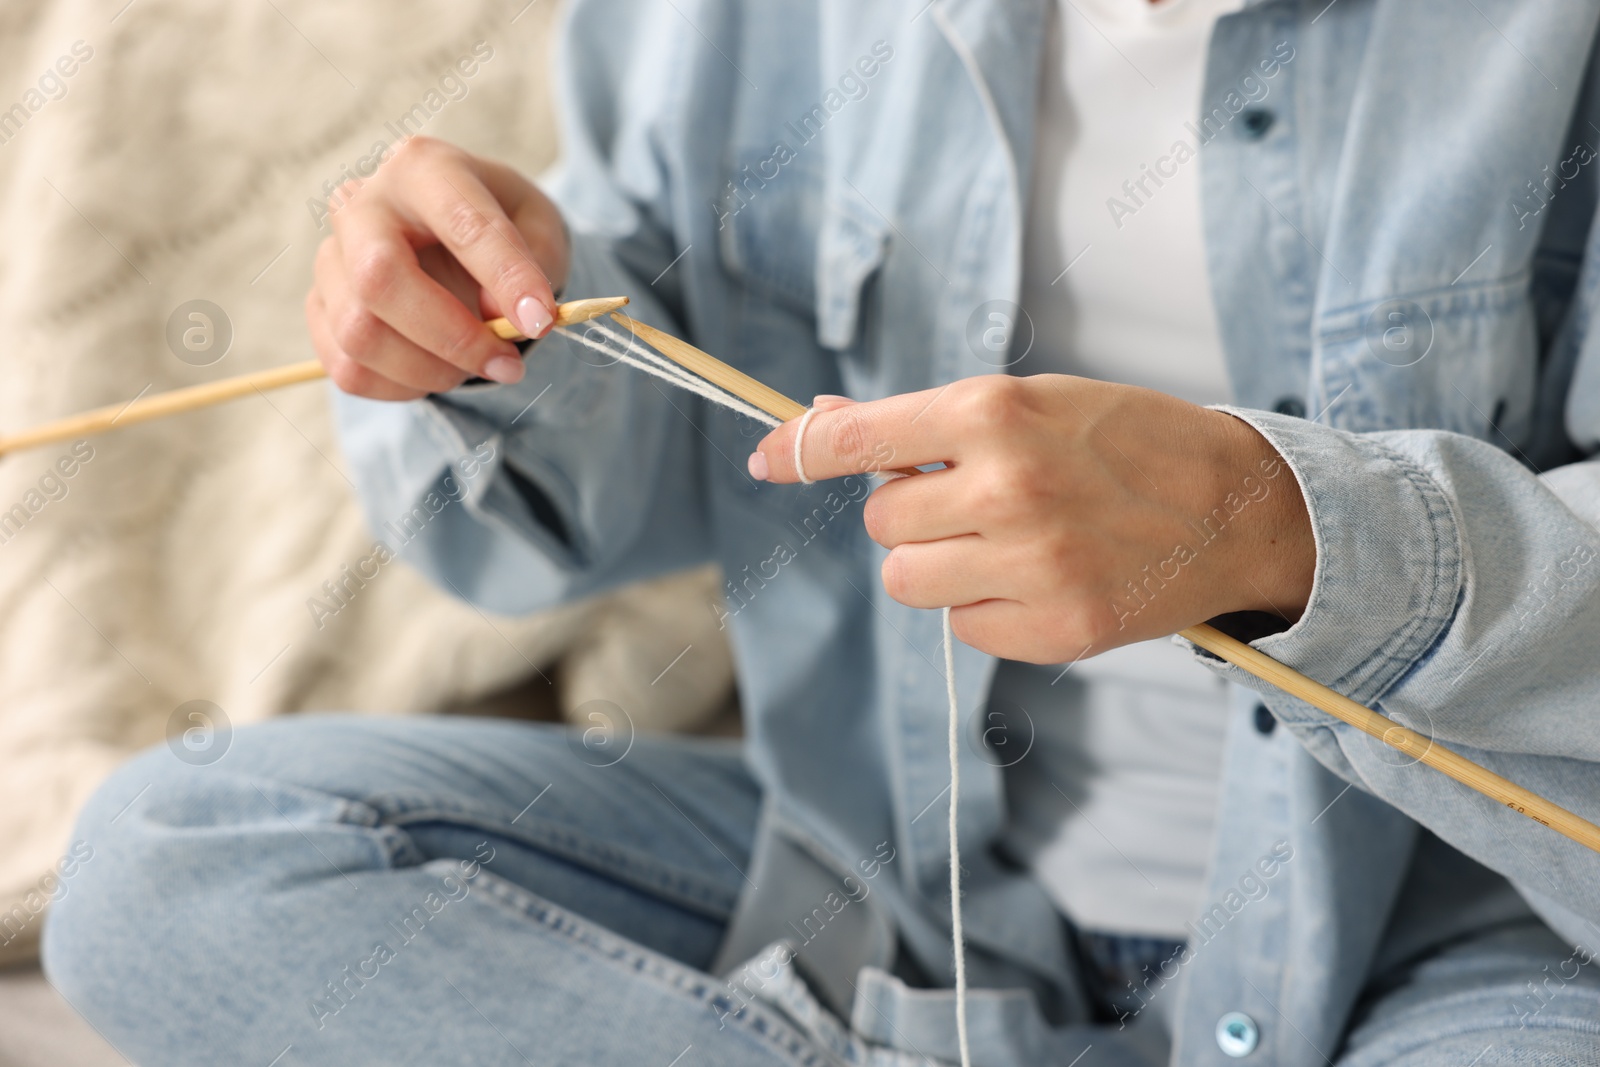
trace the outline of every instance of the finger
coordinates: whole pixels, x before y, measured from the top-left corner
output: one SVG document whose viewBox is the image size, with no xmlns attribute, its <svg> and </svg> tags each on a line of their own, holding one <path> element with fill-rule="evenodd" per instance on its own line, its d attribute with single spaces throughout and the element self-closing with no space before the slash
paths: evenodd
<svg viewBox="0 0 1600 1067">
<path fill-rule="evenodd" d="M 964 535 L 944 540 L 904 544 L 892 550 L 882 565 L 881 576 L 885 591 L 896 601 L 914 608 L 932 608 L 963 605 L 996 598 L 1019 599 L 1026 592 L 1027 568 L 1018 566 L 1005 549 L 977 535 Z"/>
<path fill-rule="evenodd" d="M 455 150 L 444 146 L 439 165 L 406 169 L 400 179 L 406 194 L 402 199 L 415 221 L 436 238 L 477 278 L 497 306 L 530 337 L 542 337 L 555 319 L 555 298 L 549 281 L 522 234 L 493 193 Z"/>
<path fill-rule="evenodd" d="M 1014 600 L 993 599 L 951 608 L 952 632 L 961 642 L 981 651 L 1011 659 L 1036 664 L 1070 664 L 1114 646 L 1114 642 L 1098 648 L 1084 635 L 1065 625 L 1042 625 L 1039 611 Z"/>
<path fill-rule="evenodd" d="M 912 542 L 931 542 L 978 532 L 981 514 L 962 503 L 964 495 L 959 491 L 963 480 L 961 471 L 946 469 L 893 480 L 876 488 L 865 503 L 863 517 L 867 533 L 877 543 L 889 549 Z"/>
<path fill-rule="evenodd" d="M 819 394 L 813 400 L 811 406 L 814 411 L 819 412 L 835 410 L 858 403 L 851 398 L 843 396 L 827 394 Z"/>
<path fill-rule="evenodd" d="M 329 327 L 327 309 L 319 292 L 313 288 L 306 299 L 306 316 L 309 336 L 320 361 L 336 386 L 346 393 L 378 400 L 401 401 L 417 399 L 426 394 L 392 381 L 363 366 L 343 352 L 335 340 Z"/>
<path fill-rule="evenodd" d="M 423 269 L 400 218 L 380 202 L 357 199 L 335 218 L 344 275 L 357 302 L 410 342 L 462 371 L 507 384 L 521 380 L 523 366 L 514 345 L 495 336 L 471 309 Z"/>
<path fill-rule="evenodd" d="M 466 377 L 465 372 L 421 348 L 402 336 L 359 301 L 352 290 L 337 252 L 319 252 L 316 265 L 316 287 L 327 309 L 328 329 L 341 352 L 366 368 L 409 389 L 430 393 L 446 392 L 458 386 Z"/>
<path fill-rule="evenodd" d="M 480 178 L 510 219 L 533 253 L 534 260 L 557 295 L 564 289 L 570 265 L 569 233 L 559 210 L 537 187 L 532 185 L 514 168 L 491 160 L 475 159 L 474 165 Z M 507 314 L 508 311 L 495 310 L 494 315 Z"/>
<path fill-rule="evenodd" d="M 808 479 L 818 480 L 954 460 L 955 442 L 937 417 L 919 418 L 939 393 L 939 389 L 816 410 L 805 426 L 801 459 Z M 795 458 L 795 441 L 799 433 L 801 419 L 795 419 L 776 429 L 759 443 L 758 450 L 765 458 L 769 481 L 786 484 L 799 481 Z"/>
</svg>

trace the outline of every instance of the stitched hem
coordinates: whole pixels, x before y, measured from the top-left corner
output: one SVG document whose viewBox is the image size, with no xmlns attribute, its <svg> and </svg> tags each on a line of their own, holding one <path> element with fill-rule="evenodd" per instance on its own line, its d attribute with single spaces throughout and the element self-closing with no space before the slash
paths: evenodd
<svg viewBox="0 0 1600 1067">
<path fill-rule="evenodd" d="M 1414 460 L 1370 438 L 1267 413 L 1219 406 L 1255 428 L 1276 447 L 1293 474 L 1305 500 L 1318 552 L 1311 598 L 1302 617 L 1287 629 L 1251 643 L 1361 702 L 1374 702 L 1395 685 L 1446 633 L 1461 598 L 1464 558 L 1458 523 L 1445 490 Z M 1372 517 L 1353 508 L 1329 507 L 1353 503 L 1367 482 L 1381 481 L 1391 499 L 1372 494 L 1386 510 L 1379 518 L 1384 528 L 1404 531 L 1406 547 L 1376 562 L 1383 568 L 1377 579 L 1356 572 L 1368 559 L 1335 559 L 1330 545 L 1363 557 L 1371 539 L 1366 530 L 1339 530 L 1338 523 L 1370 523 Z M 1346 469 L 1358 464 L 1359 483 L 1335 484 L 1335 494 L 1321 471 Z M 1402 596 L 1420 585 L 1420 600 L 1399 619 L 1393 601 L 1397 588 Z M 1295 700 L 1296 719 L 1319 722 L 1323 714 Z M 1223 668 L 1231 679 L 1259 689 L 1263 684 L 1236 668 Z M 1396 496 L 1396 483 L 1409 491 Z"/>
<path fill-rule="evenodd" d="M 640 853 L 617 845 L 599 845 L 559 823 L 531 814 L 513 827 L 502 813 L 431 798 L 408 798 L 398 794 L 383 794 L 365 801 L 398 834 L 404 835 L 404 827 L 414 823 L 445 822 L 468 825 L 502 837 L 514 839 L 557 858 L 579 865 L 620 883 L 659 896 L 673 904 L 717 920 L 725 920 L 733 913 L 738 897 L 687 872 L 665 866 Z"/>
<path fill-rule="evenodd" d="M 843 1064 L 774 1012 L 748 1001 L 736 1011 L 725 985 L 712 977 L 637 945 L 488 872 L 481 871 L 470 881 L 487 899 L 539 925 L 547 933 L 561 938 L 636 979 L 644 979 L 664 990 L 699 1005 L 726 1027 L 735 1028 L 796 1067 L 833 1067 Z"/>
</svg>

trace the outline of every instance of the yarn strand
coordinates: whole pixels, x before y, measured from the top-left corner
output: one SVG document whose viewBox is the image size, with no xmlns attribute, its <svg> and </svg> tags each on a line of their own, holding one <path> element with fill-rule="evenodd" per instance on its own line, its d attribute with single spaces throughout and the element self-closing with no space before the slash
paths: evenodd
<svg viewBox="0 0 1600 1067">
<path fill-rule="evenodd" d="M 796 432 L 792 456 L 798 480 L 805 485 L 814 484 L 814 479 L 810 478 L 805 469 L 803 455 L 803 448 L 805 436 L 810 422 L 815 413 L 814 407 L 807 407 L 805 411 L 800 417 Z"/>
<path fill-rule="evenodd" d="M 954 639 L 950 607 L 942 610 L 942 631 L 948 716 L 948 754 L 950 774 L 948 827 L 950 846 L 949 866 L 957 1035 L 961 1067 L 971 1067 L 967 1020 L 967 979 L 961 899 L 961 869 L 958 836 L 958 811 L 960 788 L 959 757 L 959 709 L 954 662 Z M 625 337 L 599 322 L 591 322 L 582 333 L 560 326 L 553 331 L 580 345 L 605 354 L 623 364 L 684 389 L 712 403 L 748 417 L 772 428 L 782 424 L 778 419 L 648 349 L 634 337 Z M 799 480 L 806 485 L 814 482 L 805 471 L 802 451 L 805 433 L 814 410 L 808 407 L 801 417 L 794 445 L 794 461 Z"/>
<path fill-rule="evenodd" d="M 771 428 L 781 425 L 781 421 L 706 380 L 693 375 L 646 348 L 635 338 L 626 338 L 602 325 L 593 322 L 582 334 L 561 326 L 552 331 L 580 345 L 605 354 L 628 366 L 686 390 L 717 405 L 743 415 Z M 599 333 L 614 344 L 594 339 L 590 333 Z"/>
</svg>

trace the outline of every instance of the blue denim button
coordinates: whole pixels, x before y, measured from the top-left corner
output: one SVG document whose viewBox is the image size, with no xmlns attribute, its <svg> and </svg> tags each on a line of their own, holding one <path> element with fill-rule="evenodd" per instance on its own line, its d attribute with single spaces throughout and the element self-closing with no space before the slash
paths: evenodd
<svg viewBox="0 0 1600 1067">
<path fill-rule="evenodd" d="M 1250 1054 L 1257 1046 L 1259 1039 L 1259 1031 L 1256 1023 L 1248 1016 L 1239 1012 L 1230 1012 L 1221 1017 L 1216 1025 L 1215 1036 L 1218 1045 L 1222 1052 L 1233 1058 L 1241 1058 Z"/>
<path fill-rule="evenodd" d="M 1274 123 L 1275 117 L 1272 111 L 1264 109 L 1254 108 L 1244 111 L 1241 115 L 1241 131 L 1246 138 L 1254 140 L 1264 137 Z"/>
<path fill-rule="evenodd" d="M 1258 703 L 1254 709 L 1254 726 L 1257 732 L 1264 736 L 1269 736 L 1274 732 L 1277 721 L 1267 706 L 1263 703 Z"/>
</svg>

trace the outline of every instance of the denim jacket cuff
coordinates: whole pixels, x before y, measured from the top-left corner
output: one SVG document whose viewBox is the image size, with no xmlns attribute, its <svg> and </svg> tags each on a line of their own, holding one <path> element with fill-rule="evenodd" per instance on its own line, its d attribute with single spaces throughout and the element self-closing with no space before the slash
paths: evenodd
<svg viewBox="0 0 1600 1067">
<path fill-rule="evenodd" d="M 1448 627 L 1460 598 L 1464 577 L 1460 531 L 1444 488 L 1416 463 L 1371 437 L 1262 411 L 1216 406 L 1253 426 L 1280 452 L 1295 477 L 1306 503 L 1317 549 L 1314 582 L 1306 611 L 1291 627 L 1252 642 L 1253 647 L 1362 703 L 1371 703 L 1383 695 L 1428 653 Z M 1289 721 L 1319 722 L 1323 714 L 1300 702 L 1273 702 L 1276 712 Z M 1230 679 L 1257 689 L 1264 684 L 1234 667 L 1223 668 Z"/>
<path fill-rule="evenodd" d="M 609 359 L 554 332 L 525 350 L 526 377 L 512 385 L 475 382 L 425 401 L 427 428 L 445 454 L 476 450 L 493 454 L 489 470 L 497 476 L 507 463 L 525 480 L 516 488 L 505 476 L 485 479 L 485 488 L 472 502 L 477 513 L 528 538 L 559 566 L 570 568 L 592 561 L 596 548 L 588 541 L 589 519 L 578 483 L 593 464 L 583 430 L 594 422 L 616 391 L 616 370 Z M 635 287 L 620 273 L 599 238 L 573 233 L 567 292 L 584 296 L 626 293 Z"/>
</svg>

